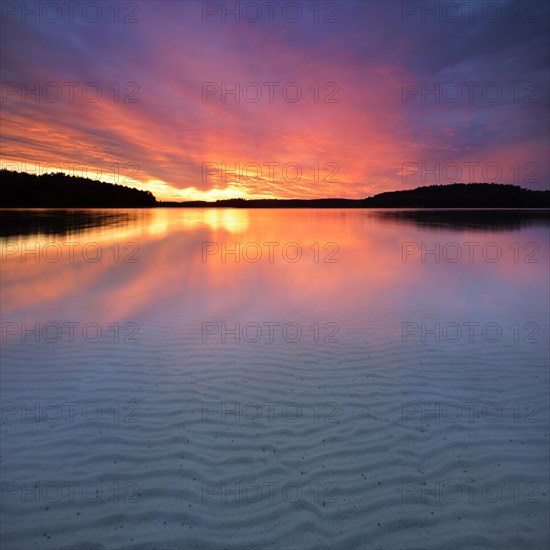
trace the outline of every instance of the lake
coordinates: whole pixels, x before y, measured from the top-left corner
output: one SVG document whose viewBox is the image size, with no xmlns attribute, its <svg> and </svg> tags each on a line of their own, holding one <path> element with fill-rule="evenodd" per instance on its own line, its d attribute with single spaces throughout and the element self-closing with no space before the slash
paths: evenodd
<svg viewBox="0 0 550 550">
<path fill-rule="evenodd" d="M 11 548 L 365 548 L 543 548 L 549 545 L 549 213 L 314 209 L 200 209 L 156 208 L 129 210 L 3 210 L 0 229 L 2 321 L 1 414 L 2 548 Z"/>
</svg>

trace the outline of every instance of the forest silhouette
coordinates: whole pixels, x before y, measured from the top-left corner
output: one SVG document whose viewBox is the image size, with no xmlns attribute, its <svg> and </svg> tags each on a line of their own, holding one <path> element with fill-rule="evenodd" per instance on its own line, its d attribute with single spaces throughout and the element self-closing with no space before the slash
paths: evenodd
<svg viewBox="0 0 550 550">
<path fill-rule="evenodd" d="M 149 191 L 145 191 L 116 184 L 112 184 L 86 178 L 67 175 L 63 173 L 51 173 L 40 175 L 36 175 L 23 172 L 0 170 L 0 206 L 11 208 L 17 207 L 64 208 L 124 208 L 157 206 L 157 202 L 153 194 Z"/>
<path fill-rule="evenodd" d="M 214 202 L 200 201 L 168 202 L 158 201 L 151 192 L 114 184 L 58 173 L 38 175 L 5 170 L 0 170 L 0 208 L 123 208 L 146 207 L 221 207 L 244 208 L 550 208 L 550 191 L 527 190 L 516 185 L 491 183 L 460 183 L 425 186 L 410 190 L 385 192 L 363 199 L 328 198 L 324 199 L 245 199 L 239 198 L 220 200 Z"/>
</svg>

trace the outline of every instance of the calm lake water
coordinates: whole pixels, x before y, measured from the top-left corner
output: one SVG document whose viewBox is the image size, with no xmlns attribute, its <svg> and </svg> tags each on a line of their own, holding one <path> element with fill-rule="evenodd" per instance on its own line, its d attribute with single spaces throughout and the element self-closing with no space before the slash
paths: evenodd
<svg viewBox="0 0 550 550">
<path fill-rule="evenodd" d="M 336 548 L 544 548 L 549 542 L 549 214 L 364 210 L 160 209 L 140 210 L 2 211 L 1 237 L 2 358 L 0 395 L 1 399 L 2 548 L 245 548 Z"/>
</svg>

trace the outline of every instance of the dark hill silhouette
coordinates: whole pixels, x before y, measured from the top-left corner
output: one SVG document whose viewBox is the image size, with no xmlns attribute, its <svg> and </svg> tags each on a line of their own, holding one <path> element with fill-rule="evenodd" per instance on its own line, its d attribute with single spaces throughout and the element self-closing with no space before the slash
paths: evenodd
<svg viewBox="0 0 550 550">
<path fill-rule="evenodd" d="M 424 186 L 411 190 L 388 192 L 379 194 L 364 200 L 365 206 L 375 208 L 498 208 L 550 208 L 550 191 L 536 191 L 524 189 L 518 186 L 491 183 L 458 184 Z"/>
<path fill-rule="evenodd" d="M 511 185 L 488 183 L 453 184 L 427 186 L 409 190 L 386 192 L 367 198 L 359 200 L 336 198 L 305 200 L 299 199 L 255 199 L 249 200 L 238 198 L 215 201 L 157 202 L 152 192 L 59 173 L 38 175 L 0 169 L 0 207 L 9 208 L 122 208 L 158 206 L 163 207 L 222 207 L 245 208 L 430 208 L 485 208 L 550 208 L 550 191 L 534 191 Z"/>
<path fill-rule="evenodd" d="M 11 208 L 21 207 L 62 208 L 117 208 L 148 207 L 157 205 L 154 195 L 150 192 L 127 187 L 122 185 L 112 184 L 86 178 L 71 176 L 61 173 L 44 174 L 39 176 L 22 172 L 0 170 L 0 206 Z"/>
</svg>

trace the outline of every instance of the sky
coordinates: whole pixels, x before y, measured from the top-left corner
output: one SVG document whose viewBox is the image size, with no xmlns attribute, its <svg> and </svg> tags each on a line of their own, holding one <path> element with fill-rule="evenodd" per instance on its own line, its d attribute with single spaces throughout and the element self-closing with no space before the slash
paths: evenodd
<svg viewBox="0 0 550 550">
<path fill-rule="evenodd" d="M 549 190 L 550 110 L 550 2 L 525 1 L 313 1 L 202 1 L 63 2 L 2 1 L 0 42 L 1 116 L 1 167 L 36 173 L 63 171 L 152 191 L 159 200 L 216 200 L 226 198 L 361 198 L 385 191 L 408 189 L 424 185 L 489 181 Z"/>
</svg>

